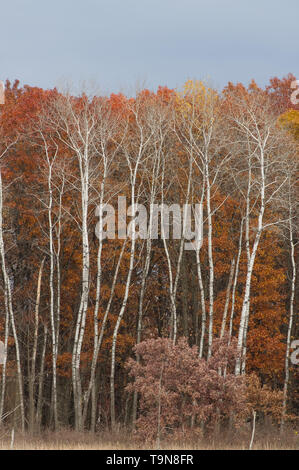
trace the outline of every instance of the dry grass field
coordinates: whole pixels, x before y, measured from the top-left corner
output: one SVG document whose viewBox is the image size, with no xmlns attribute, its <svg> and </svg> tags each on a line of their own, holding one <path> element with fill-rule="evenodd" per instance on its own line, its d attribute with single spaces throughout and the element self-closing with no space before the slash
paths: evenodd
<svg viewBox="0 0 299 470">
<path fill-rule="evenodd" d="M 22 435 L 17 433 L 14 437 L 13 450 L 142 450 L 152 450 L 157 448 L 154 446 L 146 446 L 138 444 L 132 439 L 124 439 L 125 432 L 113 436 L 106 434 L 77 433 L 69 430 L 62 430 L 55 433 L 46 432 L 41 436 Z M 248 450 L 249 442 L 246 438 L 242 438 L 223 441 L 211 441 L 207 442 L 203 441 L 191 442 L 161 443 L 160 450 Z M 253 446 L 253 450 L 299 450 L 299 435 L 292 431 L 288 431 L 283 437 L 277 436 L 265 436 L 257 437 Z M 7 450 L 11 449 L 11 436 L 9 432 L 3 432 L 0 436 L 0 450 Z"/>
</svg>

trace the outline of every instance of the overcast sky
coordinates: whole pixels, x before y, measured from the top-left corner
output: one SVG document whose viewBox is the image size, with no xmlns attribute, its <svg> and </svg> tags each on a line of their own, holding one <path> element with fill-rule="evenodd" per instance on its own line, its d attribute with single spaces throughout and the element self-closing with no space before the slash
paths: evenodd
<svg viewBox="0 0 299 470">
<path fill-rule="evenodd" d="M 95 82 L 104 93 L 123 91 L 130 92 L 138 84 L 155 90 L 158 85 L 180 87 L 187 78 L 209 79 L 216 88 L 222 88 L 228 81 L 248 83 L 252 77 L 261 85 L 265 85 L 272 76 L 283 76 L 292 71 L 299 79 L 299 0 L 46 0 L 2 0 L 0 12 L 0 80 L 17 78 L 24 84 L 49 88 L 71 81 L 77 86 L 81 81 Z"/>
</svg>

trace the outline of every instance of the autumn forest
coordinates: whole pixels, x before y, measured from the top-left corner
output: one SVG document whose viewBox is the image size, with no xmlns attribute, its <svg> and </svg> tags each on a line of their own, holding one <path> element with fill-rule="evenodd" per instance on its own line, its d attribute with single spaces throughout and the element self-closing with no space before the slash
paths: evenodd
<svg viewBox="0 0 299 470">
<path fill-rule="evenodd" d="M 298 187 L 299 105 L 290 100 L 296 78 L 290 74 L 283 78 L 271 78 L 266 88 L 260 88 L 253 79 L 249 86 L 229 83 L 221 92 L 200 81 L 188 81 L 178 90 L 161 87 L 156 91 L 138 90 L 133 98 L 118 94 L 103 96 L 97 93 L 49 90 L 5 82 L 5 103 L 0 106 L 0 338 L 4 346 L 4 355 L 0 370 L 0 429 L 17 429 L 34 433 L 65 428 L 96 433 L 123 431 L 146 443 L 190 439 L 251 429 L 252 424 L 273 426 L 280 431 L 298 428 L 299 394 L 299 342 L 298 308 L 299 304 L 298 261 L 299 248 Z M 184 238 L 164 237 L 161 223 L 158 238 L 125 235 L 102 239 L 95 232 L 99 219 L 96 208 L 101 204 L 112 204 L 117 216 L 119 196 L 125 197 L 131 207 L 141 204 L 150 211 L 151 204 L 202 205 L 202 245 L 186 251 Z M 129 225 L 137 214 L 130 212 L 125 223 Z"/>
</svg>

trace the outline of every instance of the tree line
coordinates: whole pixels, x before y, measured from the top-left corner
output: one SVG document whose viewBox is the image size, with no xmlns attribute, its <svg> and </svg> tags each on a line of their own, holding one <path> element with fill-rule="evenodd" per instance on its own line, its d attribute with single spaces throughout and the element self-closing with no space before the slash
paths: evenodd
<svg viewBox="0 0 299 470">
<path fill-rule="evenodd" d="M 290 75 L 282 79 L 273 78 L 263 90 L 253 81 L 247 86 L 229 83 L 221 93 L 200 81 L 188 81 L 180 91 L 161 87 L 155 92 L 140 90 L 133 99 L 120 94 L 108 96 L 84 92 L 80 95 L 6 83 L 5 102 L 0 109 L 0 254 L 1 258 L 0 337 L 4 344 L 5 358 L 1 370 L 0 395 L 0 423 L 4 425 L 12 420 L 22 429 L 36 430 L 66 426 L 93 431 L 120 426 L 147 430 L 158 415 L 160 425 L 180 432 L 187 426 L 190 432 L 205 426 L 205 418 L 216 424 L 242 412 L 254 387 L 260 391 L 253 408 L 269 413 L 281 425 L 298 414 L 298 367 L 291 362 L 292 342 L 298 338 L 298 140 L 299 105 L 290 102 L 291 83 L 296 78 Z M 159 237 L 131 237 L 128 229 L 119 237 L 104 239 L 95 235 L 97 223 L 108 231 L 108 221 L 97 208 L 106 204 L 112 205 L 118 213 L 118 196 L 125 197 L 132 210 L 124 223 L 137 230 L 134 208 L 143 203 L 151 228 L 153 204 L 201 205 L 203 209 L 203 243 L 188 251 L 184 249 L 186 238 L 163 237 L 163 220 L 159 227 Z"/>
</svg>

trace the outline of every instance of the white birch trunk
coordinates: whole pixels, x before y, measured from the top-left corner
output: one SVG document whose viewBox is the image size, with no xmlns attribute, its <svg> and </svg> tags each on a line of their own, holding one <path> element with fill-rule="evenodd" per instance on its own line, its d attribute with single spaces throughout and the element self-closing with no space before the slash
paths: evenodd
<svg viewBox="0 0 299 470">
<path fill-rule="evenodd" d="M 235 296 L 238 278 L 239 270 L 240 256 L 241 258 L 242 249 L 243 227 L 244 219 L 242 218 L 241 222 L 239 240 L 237 259 L 236 264 L 234 278 L 232 293 L 232 299 L 231 310 L 229 326 L 229 342 L 230 342 L 232 335 L 235 306 Z"/>
<path fill-rule="evenodd" d="M 43 395 L 44 374 L 45 364 L 45 356 L 46 352 L 47 340 L 48 331 L 46 325 L 44 325 L 44 338 L 42 351 L 41 358 L 41 362 L 39 375 L 38 390 L 38 396 L 36 410 L 36 422 L 37 430 L 41 429 L 40 428 L 42 415 Z"/>
<path fill-rule="evenodd" d="M 4 357 L 2 367 L 1 393 L 0 402 L 0 429 L 1 427 L 2 422 L 2 418 L 4 411 L 4 405 L 6 386 L 6 379 L 7 357 L 8 346 L 9 326 L 9 312 L 7 302 L 5 298 L 5 326 L 4 347 Z"/>
<path fill-rule="evenodd" d="M 264 161 L 264 150 L 262 145 L 260 145 L 259 166 L 260 164 L 260 196 L 259 194 L 260 204 L 257 228 L 252 249 L 249 258 L 246 279 L 245 290 L 242 307 L 238 338 L 238 347 L 239 355 L 236 361 L 235 374 L 240 376 L 242 362 L 244 355 L 246 356 L 246 346 L 243 351 L 244 341 L 249 321 L 249 310 L 250 296 L 251 282 L 255 259 L 257 252 L 263 227 L 263 219 L 265 208 L 265 184 Z M 246 227 L 249 227 L 249 215 L 247 210 L 246 219 Z M 247 232 L 246 241 L 249 247 L 249 236 Z"/>
<path fill-rule="evenodd" d="M 15 343 L 16 356 L 17 370 L 17 377 L 19 397 L 20 402 L 21 420 L 21 429 L 23 433 L 25 430 L 25 415 L 24 404 L 23 385 L 23 381 L 21 365 L 21 359 L 20 354 L 19 341 L 15 324 L 15 320 L 12 302 L 11 287 L 10 280 L 8 276 L 6 268 L 4 243 L 3 236 L 3 200 L 2 179 L 1 170 L 0 173 L 0 251 L 5 290 L 5 301 L 9 313 L 10 321 L 11 326 Z"/>
<path fill-rule="evenodd" d="M 291 287 L 291 292 L 289 310 L 289 319 L 287 337 L 286 351 L 285 358 L 285 375 L 283 391 L 282 417 L 281 420 L 281 433 L 284 428 L 285 418 L 287 410 L 287 401 L 289 378 L 289 367 L 290 355 L 291 337 L 294 318 L 295 286 L 296 288 L 296 271 L 295 250 L 295 246 L 293 234 L 292 217 L 291 203 L 290 205 L 289 232 L 290 254 L 291 264 L 292 268 Z"/>
<path fill-rule="evenodd" d="M 209 319 L 208 342 L 208 351 L 207 358 L 209 359 L 211 355 L 212 351 L 213 331 L 213 320 L 214 298 L 214 272 L 213 251 L 213 247 L 212 238 L 213 234 L 212 225 L 211 202 L 210 186 L 209 173 L 208 158 L 206 155 L 206 166 L 205 170 L 206 174 L 206 196 L 207 208 L 208 230 L 208 253 L 209 275 Z"/>
<path fill-rule="evenodd" d="M 89 183 L 88 172 L 88 161 L 87 148 L 84 157 L 79 156 L 79 161 L 81 177 L 81 193 L 82 215 L 82 285 L 81 298 L 77 321 L 76 328 L 75 337 L 72 366 L 73 372 L 73 381 L 76 421 L 76 429 L 80 431 L 83 429 L 82 402 L 82 392 L 80 372 L 81 352 L 83 342 L 88 304 L 89 288 L 89 251 L 88 228 L 87 222 L 88 212 Z"/>
<path fill-rule="evenodd" d="M 225 332 L 227 316 L 228 312 L 229 304 L 231 289 L 233 278 L 235 267 L 235 258 L 231 261 L 231 265 L 228 283 L 226 294 L 226 300 L 223 314 L 222 323 L 221 327 L 220 338 L 222 338 Z"/>
<path fill-rule="evenodd" d="M 36 370 L 36 364 L 38 341 L 39 315 L 40 296 L 43 267 L 45 259 L 43 259 L 40 266 L 38 278 L 36 298 L 34 326 L 34 336 L 32 356 L 31 363 L 31 368 L 29 382 L 29 427 L 31 432 L 33 432 L 35 423 L 34 424 L 35 414 L 35 392 Z"/>
</svg>

